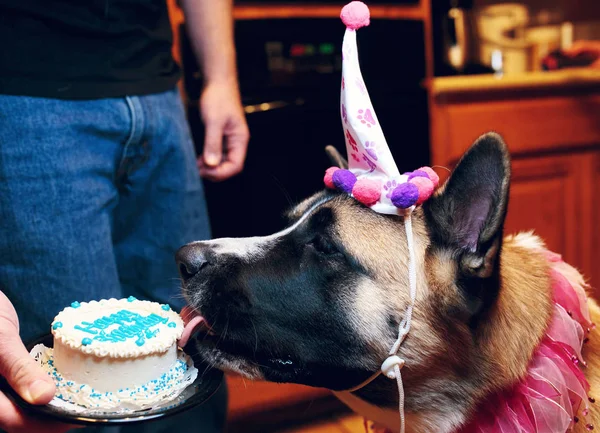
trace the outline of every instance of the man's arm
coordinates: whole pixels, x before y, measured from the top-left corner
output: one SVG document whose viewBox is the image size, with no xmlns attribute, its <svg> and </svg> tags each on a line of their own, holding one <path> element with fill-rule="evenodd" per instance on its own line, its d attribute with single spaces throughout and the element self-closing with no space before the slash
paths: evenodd
<svg viewBox="0 0 600 433">
<path fill-rule="evenodd" d="M 223 180 L 240 172 L 245 159 L 249 134 L 241 103 L 237 78 L 233 32 L 233 9 L 232 0 L 181 0 L 181 5 L 184 12 L 187 29 L 197 58 L 204 76 L 205 86 L 200 102 L 200 107 L 206 130 L 203 156 L 197 160 L 201 175 L 212 180 Z"/>
</svg>

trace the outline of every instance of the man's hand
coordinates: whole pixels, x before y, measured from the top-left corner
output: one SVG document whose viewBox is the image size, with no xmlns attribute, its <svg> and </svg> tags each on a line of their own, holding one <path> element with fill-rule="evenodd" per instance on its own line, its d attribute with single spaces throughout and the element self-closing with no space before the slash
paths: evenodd
<svg viewBox="0 0 600 433">
<path fill-rule="evenodd" d="M 205 128 L 205 137 L 203 155 L 198 158 L 198 166 L 201 176 L 213 181 L 222 181 L 237 174 L 242 171 L 246 155 L 249 137 L 249 131 L 241 104 L 238 88 L 235 81 L 219 83 L 210 83 L 205 87 L 200 100 L 200 109 Z"/>
<path fill-rule="evenodd" d="M 19 337 L 19 326 L 16 311 L 6 296 L 0 290 L 0 375 L 4 377 L 12 388 L 25 400 L 32 404 L 46 404 L 54 397 L 55 387 L 52 380 L 35 362 L 27 351 Z M 72 428 L 72 426 L 40 420 L 29 417 L 13 404 L 4 394 L 0 391 L 0 428 L 10 433 L 42 432 L 55 433 L 62 433 Z"/>
</svg>

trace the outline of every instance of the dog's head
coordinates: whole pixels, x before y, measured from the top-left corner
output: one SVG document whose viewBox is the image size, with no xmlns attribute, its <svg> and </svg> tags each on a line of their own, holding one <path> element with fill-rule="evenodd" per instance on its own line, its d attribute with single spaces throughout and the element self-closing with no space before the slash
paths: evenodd
<svg viewBox="0 0 600 433">
<path fill-rule="evenodd" d="M 303 202 L 290 211 L 288 228 L 272 236 L 190 243 L 178 252 L 184 294 L 190 305 L 205 318 L 212 331 L 198 338 L 205 358 L 219 368 L 234 370 L 249 377 L 281 382 L 293 382 L 343 391 L 364 381 L 380 368 L 398 334 L 398 327 L 409 302 L 407 241 L 402 217 L 377 214 L 344 194 L 324 190 Z M 480 138 L 467 152 L 445 185 L 412 216 L 416 258 L 418 287 L 411 331 L 398 352 L 407 362 L 403 370 L 407 411 L 442 405 L 470 404 L 482 387 L 502 386 L 502 380 L 522 373 L 547 318 L 531 325 L 531 337 L 517 337 L 524 350 L 505 348 L 494 334 L 500 325 L 498 301 L 501 285 L 499 257 L 509 189 L 510 165 L 506 147 L 499 136 L 491 133 Z M 398 395 L 383 390 L 383 381 L 364 391 L 365 397 L 378 404 L 394 405 Z M 502 351 L 511 352 L 511 366 L 499 366 Z"/>
</svg>

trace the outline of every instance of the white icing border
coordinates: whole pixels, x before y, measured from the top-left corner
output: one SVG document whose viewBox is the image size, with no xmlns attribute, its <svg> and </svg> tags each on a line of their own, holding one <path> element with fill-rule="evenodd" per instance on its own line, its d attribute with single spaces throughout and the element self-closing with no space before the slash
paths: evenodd
<svg viewBox="0 0 600 433">
<path fill-rule="evenodd" d="M 73 349 L 86 354 L 104 358 L 134 358 L 146 355 L 165 352 L 179 340 L 183 332 L 184 324 L 179 314 L 171 309 L 165 311 L 159 303 L 137 299 L 130 302 L 128 298 L 118 299 L 113 298 L 97 301 L 81 302 L 77 308 L 67 307 L 56 316 L 51 325 L 51 330 L 56 345 L 57 341 Z M 161 327 L 161 334 L 157 338 L 147 339 L 142 347 L 129 344 L 95 342 L 89 345 L 83 345 L 81 334 L 74 335 L 74 330 L 64 326 L 54 329 L 54 323 L 62 322 L 80 321 L 86 312 L 97 314 L 104 309 L 122 308 L 139 313 L 154 313 L 168 319 L 176 324 L 175 328 Z"/>
<path fill-rule="evenodd" d="M 148 395 L 139 388 L 129 395 L 128 390 L 124 390 L 123 395 L 108 396 L 104 394 L 99 398 L 92 398 L 91 394 L 95 392 L 88 386 L 70 382 L 67 387 L 61 385 L 65 381 L 60 375 L 52 376 L 53 367 L 48 362 L 52 355 L 52 350 L 41 343 L 32 348 L 30 354 L 39 365 L 52 377 L 57 387 L 56 395 L 47 405 L 80 415 L 111 414 L 122 414 L 142 410 L 150 410 L 167 402 L 177 403 L 175 401 L 186 388 L 194 383 L 198 375 L 198 371 L 190 357 L 181 350 L 178 355 L 178 361 L 187 364 L 187 370 L 176 375 L 169 380 L 170 386 L 159 393 Z M 152 386 L 148 384 L 140 384 L 142 388 L 145 385 Z"/>
</svg>

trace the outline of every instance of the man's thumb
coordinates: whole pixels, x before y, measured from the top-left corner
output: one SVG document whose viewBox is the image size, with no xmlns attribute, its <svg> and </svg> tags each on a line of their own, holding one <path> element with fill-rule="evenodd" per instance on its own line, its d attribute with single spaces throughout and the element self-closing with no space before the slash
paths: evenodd
<svg viewBox="0 0 600 433">
<path fill-rule="evenodd" d="M 20 339 L 16 328 L 8 321 L 0 317 L 0 375 L 4 377 L 12 388 L 24 399 L 31 404 L 46 404 L 53 398 L 55 391 L 55 385 L 50 377 L 34 360 L 27 351 Z"/>
</svg>

